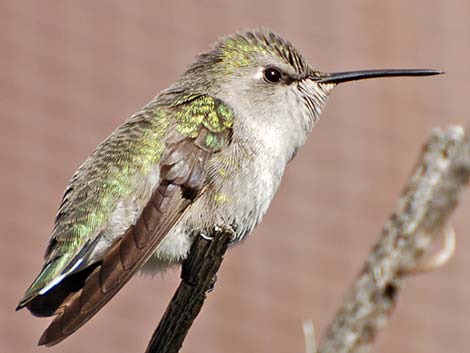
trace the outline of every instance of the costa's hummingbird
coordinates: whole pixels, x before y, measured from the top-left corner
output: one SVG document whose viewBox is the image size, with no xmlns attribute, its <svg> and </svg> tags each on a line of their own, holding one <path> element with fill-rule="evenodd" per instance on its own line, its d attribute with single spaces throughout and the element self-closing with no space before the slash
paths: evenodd
<svg viewBox="0 0 470 353">
<path fill-rule="evenodd" d="M 296 49 L 285 39 L 265 29 L 231 35 L 219 40 L 210 51 L 200 55 L 175 84 L 160 93 L 148 104 L 122 124 L 92 152 L 72 177 L 64 193 L 46 252 L 44 266 L 19 303 L 18 309 L 26 307 L 36 316 L 56 316 L 39 341 L 39 345 L 54 345 L 73 333 L 107 303 L 139 269 L 159 271 L 185 260 L 195 235 L 208 232 L 217 226 L 232 229 L 234 243 L 244 238 L 260 222 L 280 184 L 285 167 L 305 141 L 317 121 L 331 91 L 338 83 L 375 77 L 436 75 L 442 72 L 431 70 L 373 70 L 332 73 L 323 73 L 310 66 Z"/>
</svg>

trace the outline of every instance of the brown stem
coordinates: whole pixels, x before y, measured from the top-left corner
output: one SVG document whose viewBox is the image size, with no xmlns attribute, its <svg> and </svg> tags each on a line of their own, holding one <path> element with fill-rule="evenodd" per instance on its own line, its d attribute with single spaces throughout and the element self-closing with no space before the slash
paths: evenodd
<svg viewBox="0 0 470 353">
<path fill-rule="evenodd" d="M 194 320 L 199 313 L 201 309 L 207 294 L 214 285 L 216 272 L 218 271 L 231 238 L 232 233 L 227 231 L 214 231 L 210 236 L 213 240 L 207 240 L 200 236 L 196 239 L 191 248 L 188 258 L 183 264 L 181 276 L 182 280 L 170 303 L 167 308 L 165 313 L 153 335 L 148 345 L 146 353 L 175 353 L 179 351 L 188 332 Z"/>
</svg>

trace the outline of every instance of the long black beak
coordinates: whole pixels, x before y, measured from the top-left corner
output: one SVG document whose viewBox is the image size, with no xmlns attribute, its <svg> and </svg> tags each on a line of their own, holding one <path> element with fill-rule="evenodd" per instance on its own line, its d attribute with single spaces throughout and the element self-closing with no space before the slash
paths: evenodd
<svg viewBox="0 0 470 353">
<path fill-rule="evenodd" d="M 443 71 L 428 69 L 386 69 L 382 70 L 369 70 L 353 71 L 343 72 L 329 73 L 323 74 L 326 76 L 314 79 L 319 83 L 331 83 L 338 84 L 343 82 L 373 78 L 384 77 L 407 76 L 426 76 L 442 74 L 444 73 Z"/>
</svg>

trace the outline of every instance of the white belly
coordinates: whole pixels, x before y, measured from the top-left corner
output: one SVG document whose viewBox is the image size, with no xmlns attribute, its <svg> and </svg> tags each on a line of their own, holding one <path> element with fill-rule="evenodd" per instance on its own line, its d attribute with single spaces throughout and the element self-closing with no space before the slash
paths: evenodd
<svg viewBox="0 0 470 353">
<path fill-rule="evenodd" d="M 173 265 L 181 263 L 188 255 L 194 235 L 202 231 L 210 233 L 211 229 L 216 225 L 231 226 L 236 233 L 238 241 L 251 232 L 256 225 L 261 222 L 279 185 L 282 174 L 284 170 L 284 166 L 280 164 L 274 172 L 270 166 L 252 159 L 250 165 L 238 166 L 237 173 L 228 173 L 226 180 L 216 180 L 222 186 L 207 192 L 188 208 L 179 222 L 175 225 L 162 242 L 152 257 L 142 268 L 143 272 L 159 272 Z"/>
</svg>

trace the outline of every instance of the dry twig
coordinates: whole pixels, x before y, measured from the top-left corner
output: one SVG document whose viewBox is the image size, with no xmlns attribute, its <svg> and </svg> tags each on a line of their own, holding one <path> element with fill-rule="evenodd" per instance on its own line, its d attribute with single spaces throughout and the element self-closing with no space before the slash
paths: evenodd
<svg viewBox="0 0 470 353">
<path fill-rule="evenodd" d="M 423 151 L 394 212 L 383 228 L 381 237 L 366 260 L 365 266 L 347 295 L 343 304 L 321 341 L 318 352 L 323 353 L 367 352 L 378 331 L 386 324 L 397 299 L 397 295 L 405 276 L 411 273 L 422 265 L 422 258 L 448 221 L 449 216 L 457 204 L 460 192 L 469 179 L 470 171 L 470 133 L 459 127 L 450 127 L 446 131 L 434 130 L 424 147 Z"/>
<path fill-rule="evenodd" d="M 201 309 L 207 293 L 212 290 L 215 280 L 215 275 L 219 268 L 233 233 L 222 230 L 218 230 L 210 234 L 211 240 L 206 237 L 198 236 L 191 248 L 188 258 L 183 265 L 181 276 L 182 280 L 157 328 L 152 337 L 147 348 L 146 353 L 175 353 L 179 351 L 188 332 L 194 320 L 199 313 Z"/>
</svg>

